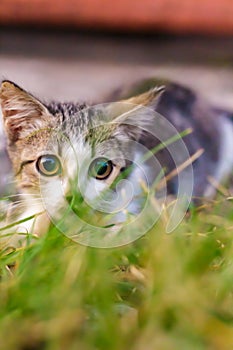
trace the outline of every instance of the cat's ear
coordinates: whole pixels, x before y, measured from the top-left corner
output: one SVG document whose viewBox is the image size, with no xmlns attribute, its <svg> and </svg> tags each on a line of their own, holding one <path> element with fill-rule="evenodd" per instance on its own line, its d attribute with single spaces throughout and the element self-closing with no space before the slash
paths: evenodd
<svg viewBox="0 0 233 350">
<path fill-rule="evenodd" d="M 0 104 L 2 112 L 3 117 L 3 121 L 6 133 L 8 140 L 12 143 L 16 141 L 25 137 L 34 131 L 39 130 L 48 126 L 48 122 L 51 117 L 50 113 L 44 105 L 38 100 L 15 84 L 9 81 L 3 81 L 0 88 Z"/>
<path fill-rule="evenodd" d="M 154 123 L 155 119 L 155 114 L 154 112 L 161 96 L 165 89 L 164 85 L 159 87 L 156 87 L 144 93 L 119 102 L 114 104 L 110 105 L 111 112 L 110 112 L 112 116 L 111 119 L 114 122 L 119 123 L 118 131 L 120 129 L 121 132 L 124 132 L 132 137 L 132 138 L 137 139 L 139 138 L 143 128 L 144 127 L 148 128 L 150 124 Z"/>
<path fill-rule="evenodd" d="M 122 101 L 123 102 L 130 104 L 137 105 L 141 105 L 149 107 L 156 107 L 157 103 L 158 103 L 159 99 L 164 91 L 165 90 L 165 86 L 157 86 L 139 95 L 134 96 Z"/>
</svg>

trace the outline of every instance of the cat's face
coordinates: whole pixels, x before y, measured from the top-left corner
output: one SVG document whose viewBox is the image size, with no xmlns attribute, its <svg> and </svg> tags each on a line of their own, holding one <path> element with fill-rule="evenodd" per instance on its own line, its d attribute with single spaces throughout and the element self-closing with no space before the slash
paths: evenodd
<svg viewBox="0 0 233 350">
<path fill-rule="evenodd" d="M 130 100 L 115 104 L 110 104 L 102 106 L 89 107 L 85 105 L 52 103 L 46 106 L 29 94 L 11 82 L 5 81 L 1 85 L 0 98 L 4 124 L 8 145 L 8 151 L 13 167 L 18 188 L 21 192 L 35 198 L 41 197 L 39 204 L 41 211 L 44 205 L 43 201 L 45 196 L 51 199 L 51 203 L 60 210 L 64 205 L 64 199 L 71 201 L 76 196 L 83 198 L 92 206 L 95 200 L 109 189 L 112 197 L 114 195 L 118 180 L 132 175 L 128 170 L 139 153 L 136 146 L 141 132 L 140 128 L 128 124 L 127 119 L 132 118 L 131 112 L 138 105 L 146 105 L 155 100 L 160 93 L 161 89 L 154 90 Z M 109 212 L 116 210 L 122 205 L 122 200 L 111 198 L 112 208 L 105 196 L 103 200 L 95 209 L 105 210 L 107 204 Z M 144 122 L 148 124 L 145 115 L 140 115 L 136 125 L 143 126 Z M 139 181 L 139 173 L 135 172 L 135 178 Z"/>
</svg>

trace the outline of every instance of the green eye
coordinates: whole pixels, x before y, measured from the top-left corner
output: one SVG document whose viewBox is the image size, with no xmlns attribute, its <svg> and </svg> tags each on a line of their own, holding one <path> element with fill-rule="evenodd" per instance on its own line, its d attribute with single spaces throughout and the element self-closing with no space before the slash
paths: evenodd
<svg viewBox="0 0 233 350">
<path fill-rule="evenodd" d="M 61 164 L 59 159 L 54 155 L 44 155 L 40 157 L 39 157 L 36 163 L 37 170 L 43 175 L 46 176 L 53 176 L 57 175 L 61 173 Z"/>
<path fill-rule="evenodd" d="M 104 158 L 96 158 L 91 164 L 89 170 L 89 175 L 96 178 L 96 179 L 103 180 L 109 177 L 113 169 L 113 165 L 111 161 Z"/>
</svg>

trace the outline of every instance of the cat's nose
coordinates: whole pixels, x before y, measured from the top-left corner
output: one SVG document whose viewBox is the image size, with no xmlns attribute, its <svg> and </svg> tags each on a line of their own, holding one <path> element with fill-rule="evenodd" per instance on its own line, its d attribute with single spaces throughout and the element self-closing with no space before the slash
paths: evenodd
<svg viewBox="0 0 233 350">
<path fill-rule="evenodd" d="M 68 193 L 65 197 L 67 202 L 72 205 L 77 205 L 83 203 L 83 197 L 80 193 L 74 192 L 76 193 Z"/>
<path fill-rule="evenodd" d="M 69 195 L 65 195 L 67 196 L 65 197 L 67 202 L 70 204 L 72 204 L 74 200 L 74 196 L 70 194 Z"/>
</svg>

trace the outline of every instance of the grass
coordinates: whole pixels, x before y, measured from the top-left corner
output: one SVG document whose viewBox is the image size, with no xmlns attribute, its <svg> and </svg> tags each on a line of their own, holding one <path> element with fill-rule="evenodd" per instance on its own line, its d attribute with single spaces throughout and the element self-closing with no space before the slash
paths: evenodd
<svg viewBox="0 0 233 350">
<path fill-rule="evenodd" d="M 43 237 L 39 239 L 32 245 L 14 250 L 8 249 L 0 252 L 0 349 L 7 350 L 65 349 L 74 350 L 110 349 L 115 350 L 171 350 L 229 350 L 233 348 L 233 212 L 231 199 L 219 199 L 202 210 L 192 209 L 178 228 L 171 234 L 165 234 L 162 220 L 146 235 L 132 244 L 114 249 L 98 249 L 81 246 L 71 241 L 53 228 Z"/>
</svg>

